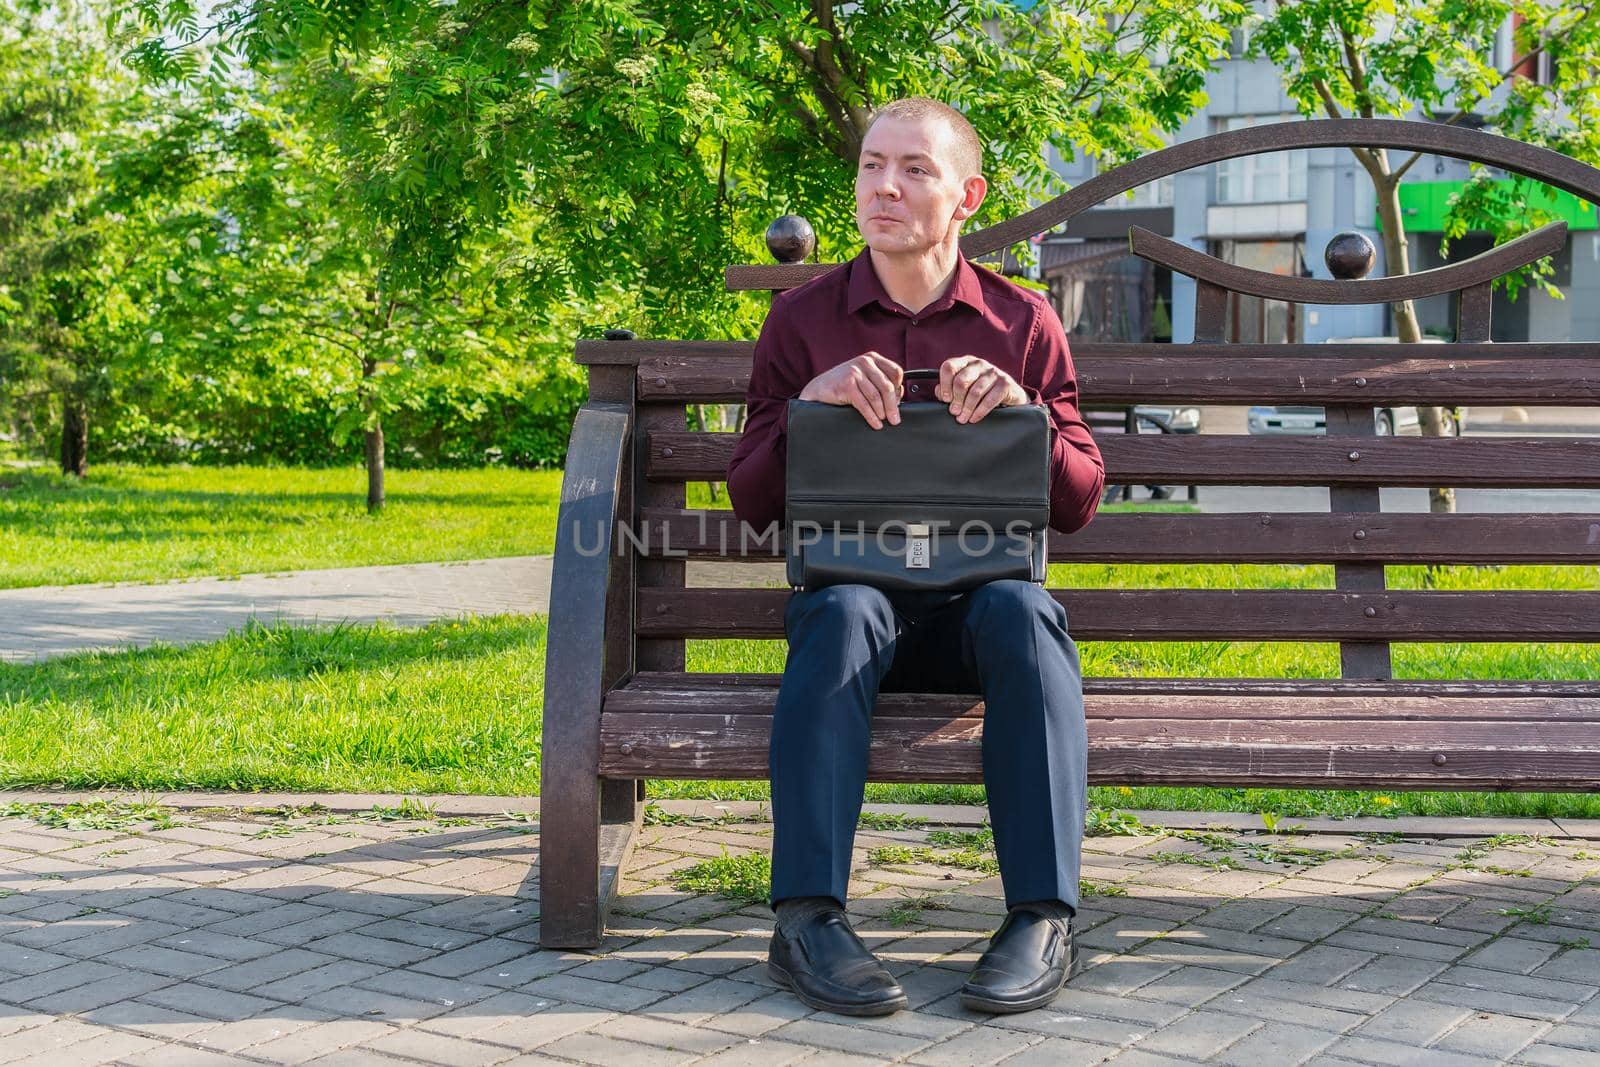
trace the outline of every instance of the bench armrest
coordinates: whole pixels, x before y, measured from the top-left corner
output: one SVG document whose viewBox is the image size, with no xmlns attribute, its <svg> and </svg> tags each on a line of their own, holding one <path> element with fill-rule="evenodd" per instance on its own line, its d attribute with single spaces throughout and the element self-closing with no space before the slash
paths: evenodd
<svg viewBox="0 0 1600 1067">
<path fill-rule="evenodd" d="M 614 530 L 625 496 L 632 488 L 623 482 L 635 418 L 627 403 L 591 400 L 581 407 L 574 420 L 561 493 L 548 616 L 541 752 L 541 894 L 547 914 L 541 927 L 544 946 L 593 946 L 603 931 L 605 898 L 600 885 L 600 711 L 607 679 L 607 627 L 615 564 L 631 567 L 632 559 L 614 559 Z M 621 622 L 631 634 L 631 612 Z"/>
</svg>

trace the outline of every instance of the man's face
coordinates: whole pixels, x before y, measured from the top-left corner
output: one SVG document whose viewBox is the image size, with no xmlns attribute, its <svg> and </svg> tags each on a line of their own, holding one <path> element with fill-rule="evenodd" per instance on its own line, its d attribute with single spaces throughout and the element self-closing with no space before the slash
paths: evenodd
<svg viewBox="0 0 1600 1067">
<path fill-rule="evenodd" d="M 974 179 L 979 186 L 974 203 L 969 175 L 960 174 L 953 149 L 954 136 L 943 121 L 932 119 L 912 121 L 886 117 L 874 122 L 864 140 L 856 174 L 856 221 L 868 247 L 887 254 L 917 254 L 944 243 L 975 210 L 982 197 L 982 179 Z"/>
</svg>

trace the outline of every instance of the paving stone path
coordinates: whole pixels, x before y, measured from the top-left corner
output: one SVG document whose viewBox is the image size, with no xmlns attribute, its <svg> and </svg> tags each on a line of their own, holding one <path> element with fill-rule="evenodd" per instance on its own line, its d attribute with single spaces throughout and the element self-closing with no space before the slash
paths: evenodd
<svg viewBox="0 0 1600 1067">
<path fill-rule="evenodd" d="M 908 988 L 911 1010 L 864 1021 L 810 1011 L 767 979 L 763 964 L 773 919 L 767 907 L 679 889 L 680 872 L 713 858 L 768 850 L 771 826 L 746 806 L 715 821 L 691 818 L 668 802 L 643 831 L 608 938 L 593 953 L 538 950 L 537 823 L 493 814 L 407 819 L 300 811 L 179 810 L 168 824 L 95 813 L 64 824 L 59 808 L 7 806 L 0 795 L 0 1064 L 214 1067 L 249 1064 L 387 1065 L 712 1064 L 1115 1064 L 1533 1064 L 1563 1067 L 1600 1062 L 1600 842 L 1571 837 L 1446 838 L 1427 836 L 1155 830 L 1133 825 L 1086 841 L 1084 903 L 1076 924 L 1090 967 L 1046 1010 L 994 1018 L 962 1010 L 956 992 L 1002 912 L 998 879 L 972 827 L 861 829 L 850 906 L 856 928 Z"/>
</svg>

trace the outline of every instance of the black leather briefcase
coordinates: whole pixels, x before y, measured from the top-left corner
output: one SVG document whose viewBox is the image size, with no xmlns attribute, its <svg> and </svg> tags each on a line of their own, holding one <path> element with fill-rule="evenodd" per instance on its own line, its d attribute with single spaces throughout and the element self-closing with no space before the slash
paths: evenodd
<svg viewBox="0 0 1600 1067">
<path fill-rule="evenodd" d="M 791 399 L 788 410 L 786 477 L 787 576 L 791 587 L 811 589 L 844 583 L 862 583 L 888 590 L 964 590 L 999 579 L 1045 580 L 1050 479 L 1048 411 L 1039 405 L 999 407 L 972 425 L 958 423 L 944 402 L 901 402 L 900 423 L 873 430 L 853 407 Z M 906 372 L 907 380 L 938 379 L 937 370 Z"/>
</svg>

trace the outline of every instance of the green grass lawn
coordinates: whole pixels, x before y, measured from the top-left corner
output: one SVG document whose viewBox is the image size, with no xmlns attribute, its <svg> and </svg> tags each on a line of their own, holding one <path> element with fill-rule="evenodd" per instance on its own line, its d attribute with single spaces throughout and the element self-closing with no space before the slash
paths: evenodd
<svg viewBox="0 0 1600 1067">
<path fill-rule="evenodd" d="M 82 482 L 40 469 L 0 469 L 0 588 L 110 581 L 147 581 L 189 577 L 548 553 L 552 550 L 562 472 L 501 469 L 387 472 L 387 509 L 375 518 L 365 513 L 365 474 L 359 469 L 148 467 L 97 465 Z"/>
<path fill-rule="evenodd" d="M 502 617 L 400 629 L 385 624 L 317 629 L 260 625 L 211 644 L 72 656 L 30 665 L 0 665 L 0 784 L 94 787 L 436 792 L 520 795 L 537 793 L 545 630 L 543 617 Z"/>
</svg>

